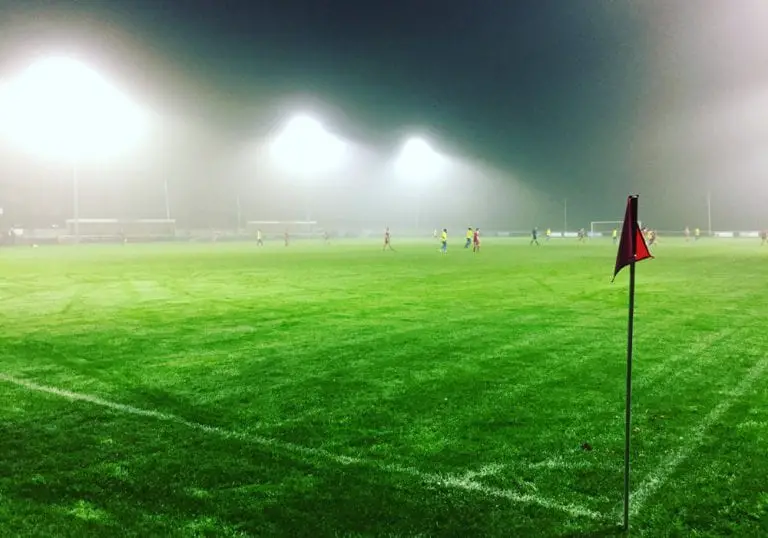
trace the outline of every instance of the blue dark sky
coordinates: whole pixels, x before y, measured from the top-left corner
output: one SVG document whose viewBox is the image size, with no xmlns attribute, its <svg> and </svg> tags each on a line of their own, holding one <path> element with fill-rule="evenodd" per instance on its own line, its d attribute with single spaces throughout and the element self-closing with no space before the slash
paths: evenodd
<svg viewBox="0 0 768 538">
<path fill-rule="evenodd" d="M 457 151 L 480 156 L 500 165 L 531 170 L 544 181 L 564 180 L 562 170 L 596 144 L 610 143 L 632 118 L 644 56 L 638 48 L 638 25 L 631 10 L 606 1 L 584 10 L 585 3 L 556 1 L 502 2 L 494 0 L 466 1 L 367 1 L 335 0 L 327 2 L 151 2 L 131 4 L 136 13 L 145 5 L 143 14 L 133 17 L 145 33 L 157 36 L 158 48 L 175 59 L 183 58 L 192 78 L 205 81 L 249 130 L 252 119 L 239 113 L 243 104 L 258 108 L 258 102 L 266 104 L 292 94 L 313 96 L 326 102 L 354 136 L 385 140 L 412 125 L 435 129 L 437 137 Z"/>
<path fill-rule="evenodd" d="M 127 52 L 111 49 L 136 46 L 150 57 L 161 72 L 172 66 L 177 78 L 148 76 L 146 91 L 157 95 L 159 106 L 173 107 L 185 114 L 185 106 L 231 128 L 250 129 L 258 113 L 270 114 L 269 105 L 292 95 L 314 97 L 347 116 L 339 119 L 358 136 L 384 139 L 413 124 L 434 129 L 460 152 L 476 153 L 495 162 L 517 167 L 529 165 L 547 175 L 552 153 L 560 154 L 551 176 L 560 176 L 558 168 L 594 143 L 611 141 L 631 114 L 644 64 L 641 25 L 629 3 L 544 0 L 503 2 L 497 0 L 411 1 L 295 0 L 267 1 L 135 0 L 34 2 L 22 1 L 17 11 L 30 27 L 51 26 L 51 34 L 84 51 L 96 44 L 107 62 L 120 61 Z M 87 35 L 67 34 L 69 27 L 89 28 Z M 144 72 L 146 64 L 128 67 Z M 37 22 L 31 15 L 39 5 Z"/>
<path fill-rule="evenodd" d="M 6 51 L 4 67 L 31 50 L 65 46 L 80 50 L 147 102 L 167 114 L 196 118 L 234 140 L 266 127 L 282 108 L 308 101 L 345 135 L 384 147 L 392 146 L 411 127 L 431 129 L 444 148 L 508 170 L 556 198 L 568 196 L 583 206 L 584 216 L 609 217 L 601 207 L 620 201 L 631 189 L 650 196 L 656 208 L 655 219 L 672 221 L 680 212 L 699 218 L 702 204 L 690 200 L 704 191 L 719 188 L 723 199 L 737 190 L 729 204 L 752 201 L 758 176 L 768 170 L 766 164 L 745 165 L 766 141 L 765 131 L 746 134 L 752 153 L 743 155 L 743 140 L 727 149 L 730 137 L 716 138 L 736 114 L 731 108 L 761 92 L 768 83 L 765 29 L 768 10 L 760 0 L 736 0 L 726 3 L 709 0 L 580 0 L 339 0 L 225 1 L 181 0 L 29 1 L 3 3 L 0 43 Z M 730 177 L 729 189 L 724 189 L 723 175 Z"/>
</svg>

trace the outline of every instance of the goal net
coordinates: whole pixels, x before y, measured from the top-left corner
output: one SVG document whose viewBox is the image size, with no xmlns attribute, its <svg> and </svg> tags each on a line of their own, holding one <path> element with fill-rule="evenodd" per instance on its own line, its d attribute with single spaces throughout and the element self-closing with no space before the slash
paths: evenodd
<svg viewBox="0 0 768 538">
<path fill-rule="evenodd" d="M 255 235 L 260 230 L 264 239 L 282 239 L 287 231 L 291 239 L 309 239 L 315 237 L 319 237 L 323 231 L 318 225 L 317 221 L 248 221 L 246 224 L 246 232 L 250 235 Z"/>
<path fill-rule="evenodd" d="M 174 219 L 140 219 L 134 220 L 112 219 L 79 219 L 76 224 L 75 219 L 67 219 L 66 224 L 68 234 L 72 236 L 78 234 L 83 238 L 103 240 L 138 239 L 150 239 L 172 237 L 176 235 L 176 223 Z"/>
</svg>

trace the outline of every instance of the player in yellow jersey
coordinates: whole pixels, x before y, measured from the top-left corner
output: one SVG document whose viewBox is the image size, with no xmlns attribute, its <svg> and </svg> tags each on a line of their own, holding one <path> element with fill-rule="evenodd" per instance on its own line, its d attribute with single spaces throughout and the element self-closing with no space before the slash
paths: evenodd
<svg viewBox="0 0 768 538">
<path fill-rule="evenodd" d="M 618 231 L 615 227 L 612 231 L 612 239 L 614 244 L 616 244 L 618 241 Z"/>
<path fill-rule="evenodd" d="M 262 233 L 260 229 L 258 229 L 257 232 L 257 246 L 263 246 L 263 242 Z"/>
<path fill-rule="evenodd" d="M 547 228 L 545 234 L 547 243 L 551 238 L 551 235 L 552 233 L 550 228 Z"/>
<path fill-rule="evenodd" d="M 472 243 L 473 234 L 473 230 L 471 226 L 467 229 L 466 236 L 465 248 L 469 248 Z"/>
<path fill-rule="evenodd" d="M 440 250 L 442 254 L 446 254 L 447 252 L 447 236 L 448 238 L 447 230 L 445 227 L 442 231 L 440 241 L 441 239 L 441 248 Z"/>
<path fill-rule="evenodd" d="M 700 237 L 700 230 L 697 226 L 694 231 L 694 237 L 695 241 L 698 241 Z"/>
</svg>

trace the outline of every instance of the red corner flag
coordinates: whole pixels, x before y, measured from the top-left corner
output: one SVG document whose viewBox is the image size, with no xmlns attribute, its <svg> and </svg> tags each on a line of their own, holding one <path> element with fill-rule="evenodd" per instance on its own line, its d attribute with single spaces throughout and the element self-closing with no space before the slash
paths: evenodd
<svg viewBox="0 0 768 538">
<path fill-rule="evenodd" d="M 613 278 L 626 266 L 630 266 L 629 291 L 628 326 L 626 378 L 625 431 L 624 469 L 624 503 L 623 526 L 625 531 L 629 530 L 630 504 L 630 455 L 631 421 L 632 362 L 635 290 L 635 266 L 636 262 L 652 257 L 646 244 L 638 223 L 638 195 L 632 195 L 628 197 L 626 210 Z"/>
<path fill-rule="evenodd" d="M 638 224 L 638 195 L 628 196 L 626 209 L 617 256 L 613 278 L 620 272 L 622 268 L 636 262 L 652 257 L 645 242 L 643 235 Z"/>
</svg>

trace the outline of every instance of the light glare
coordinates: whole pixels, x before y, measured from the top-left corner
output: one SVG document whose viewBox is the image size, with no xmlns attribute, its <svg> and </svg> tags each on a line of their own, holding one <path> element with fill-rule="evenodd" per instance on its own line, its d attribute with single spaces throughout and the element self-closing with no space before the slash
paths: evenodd
<svg viewBox="0 0 768 538">
<path fill-rule="evenodd" d="M 431 147 L 428 142 L 421 138 L 411 138 L 405 144 L 395 164 L 396 170 L 399 175 L 415 178 L 435 175 L 441 170 L 444 164 L 444 158 Z"/>
<path fill-rule="evenodd" d="M 271 153 L 276 162 L 285 169 L 304 174 L 326 172 L 340 163 L 343 159 L 347 149 L 346 143 L 335 136 L 327 132 L 321 123 L 313 118 L 306 116 L 297 116 L 288 123 L 271 146 Z"/>
<path fill-rule="evenodd" d="M 89 155 L 103 156 L 136 142 L 144 131 L 146 124 L 146 117 L 138 108 L 91 69 L 69 58 L 50 58 L 33 64 L 17 79 L 7 84 L 0 94 L 0 122 L 2 134 L 26 148 L 49 156 L 76 159 Z"/>
</svg>

